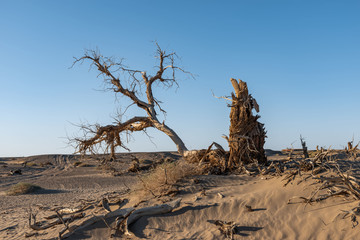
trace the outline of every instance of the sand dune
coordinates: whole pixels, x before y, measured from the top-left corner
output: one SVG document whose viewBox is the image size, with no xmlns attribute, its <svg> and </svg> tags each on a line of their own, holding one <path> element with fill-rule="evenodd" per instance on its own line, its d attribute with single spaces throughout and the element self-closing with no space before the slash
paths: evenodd
<svg viewBox="0 0 360 240">
<path fill-rule="evenodd" d="M 193 177 L 183 180 L 181 190 L 177 196 L 150 199 L 140 206 L 150 206 L 181 197 L 181 205 L 172 212 L 161 215 L 143 217 L 130 226 L 134 239 L 226 239 L 212 220 L 235 221 L 237 228 L 233 239 L 357 239 L 359 226 L 354 227 L 349 217 L 343 218 L 344 212 L 358 206 L 359 202 L 354 200 L 350 197 L 333 197 L 323 201 L 309 204 L 302 203 L 288 204 L 289 199 L 298 196 L 310 197 L 318 186 L 317 180 L 307 176 L 298 177 L 284 188 L 283 176 L 262 176 L 230 175 L 224 176 L 207 175 Z M 52 207 L 56 206 L 69 207 L 76 206 L 81 199 L 97 199 L 110 192 L 119 194 L 129 200 L 122 208 L 131 206 L 144 196 L 135 192 L 125 192 L 127 186 L 136 186 L 137 178 L 135 174 L 126 173 L 115 176 L 109 172 L 101 171 L 96 167 L 97 163 L 96 159 L 88 160 L 88 167 L 73 167 L 72 163 L 78 160 L 77 157 L 51 156 L 38 156 L 30 159 L 2 159 L 2 163 L 9 167 L 1 167 L 0 190 L 5 191 L 10 185 L 20 181 L 32 182 L 41 186 L 45 190 L 31 194 L 15 196 L 3 196 L 1 201 L 0 234 L 0 239 L 23 239 L 26 232 L 31 232 L 28 226 L 28 212 L 29 206 L 36 210 L 36 205 Z M 120 158 L 120 162 L 113 165 L 119 171 L 130 166 L 131 158 L 135 156 L 142 162 L 149 163 L 166 158 L 179 158 L 175 153 L 139 153 L 135 154 L 123 154 Z M 76 232 L 67 239 L 109 239 L 110 235 L 109 229 L 104 222 L 100 221 Z M 49 239 L 58 237 L 59 229 L 64 227 L 60 225 L 43 231 L 44 235 L 39 235 L 28 239 Z M 22 168 L 23 175 L 6 176 L 10 168 Z M 21 161 L 37 162 L 38 166 L 28 167 L 21 167 Z M 38 220 L 49 213 L 38 210 Z M 344 165 L 354 165 L 358 162 L 343 160 Z M 39 163 L 49 161 L 53 164 L 41 167 Z M 108 225 L 114 224 L 115 218 L 107 219 Z M 283 157 L 273 155 L 270 159 L 275 159 Z M 197 178 L 196 184 L 192 179 Z M 249 205 L 253 211 L 248 210 Z"/>
</svg>

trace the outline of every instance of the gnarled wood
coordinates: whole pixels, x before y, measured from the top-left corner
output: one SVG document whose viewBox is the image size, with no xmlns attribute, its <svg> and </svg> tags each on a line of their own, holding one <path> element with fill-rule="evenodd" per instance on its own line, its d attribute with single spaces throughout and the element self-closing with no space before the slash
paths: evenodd
<svg viewBox="0 0 360 240">
<path fill-rule="evenodd" d="M 232 95 L 232 99 L 230 115 L 230 132 L 228 140 L 230 151 L 230 155 L 227 168 L 232 169 L 237 167 L 244 163 L 249 163 L 253 162 L 264 163 L 267 161 L 263 147 L 265 142 L 266 132 L 263 124 L 258 122 L 260 115 L 253 115 L 252 110 L 254 109 L 259 113 L 259 107 L 255 99 L 248 92 L 247 84 L 241 80 L 238 81 L 232 78 L 231 81 L 235 91 Z"/>
</svg>

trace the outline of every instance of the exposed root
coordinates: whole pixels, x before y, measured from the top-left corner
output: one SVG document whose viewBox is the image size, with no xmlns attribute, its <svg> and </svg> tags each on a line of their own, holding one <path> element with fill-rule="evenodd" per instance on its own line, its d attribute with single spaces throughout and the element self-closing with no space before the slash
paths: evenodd
<svg viewBox="0 0 360 240">
<path fill-rule="evenodd" d="M 230 222 L 219 220 L 208 220 L 208 222 L 215 224 L 217 226 L 221 233 L 225 235 L 226 239 L 230 239 L 232 240 L 235 233 L 236 227 L 236 223 L 231 221 Z"/>
</svg>

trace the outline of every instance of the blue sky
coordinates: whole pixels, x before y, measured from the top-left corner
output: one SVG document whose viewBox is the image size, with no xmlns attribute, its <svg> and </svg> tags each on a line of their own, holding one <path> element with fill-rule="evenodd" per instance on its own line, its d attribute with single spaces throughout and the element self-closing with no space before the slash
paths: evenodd
<svg viewBox="0 0 360 240">
<path fill-rule="evenodd" d="M 89 71 L 87 63 L 70 68 L 74 57 L 80 57 L 86 49 L 99 49 L 103 55 L 125 58 L 126 64 L 135 69 L 151 71 L 156 63 L 154 58 L 155 48 L 153 41 L 157 41 L 163 49 L 174 50 L 181 58 L 179 64 L 196 75 L 195 80 L 181 76 L 179 89 L 156 90 L 157 97 L 164 102 L 163 108 L 167 109 L 166 123 L 179 134 L 189 149 L 205 148 L 214 140 L 226 147 L 226 142 L 221 136 L 228 133 L 229 121 L 229 110 L 225 101 L 213 98 L 212 91 L 218 96 L 229 95 L 232 90 L 229 78 L 240 78 L 248 83 L 249 89 L 260 105 L 261 122 L 265 123 L 268 134 L 265 148 L 280 149 L 293 146 L 300 147 L 299 136 L 304 136 L 310 148 L 318 146 L 341 148 L 354 136 L 355 142 L 360 140 L 359 118 L 360 114 L 358 110 L 360 82 L 360 1 L 270 1 L 266 0 L 232 1 L 71 1 L 0 0 L 0 156 L 22 156 L 53 153 L 72 153 L 73 149 L 66 144 L 66 137 L 78 134 L 78 129 L 73 125 L 83 122 L 107 124 L 112 122 L 111 116 L 115 114 L 119 106 L 128 103 L 122 97 L 115 101 L 113 93 L 100 91 L 103 87 L 95 69 Z M 135 134 L 133 141 L 127 145 L 134 151 L 151 151 L 176 150 L 175 146 L 167 136 L 154 130 L 149 130 L 153 143 L 142 133 Z M 134 110 L 129 112 L 128 117 L 140 113 Z"/>
</svg>

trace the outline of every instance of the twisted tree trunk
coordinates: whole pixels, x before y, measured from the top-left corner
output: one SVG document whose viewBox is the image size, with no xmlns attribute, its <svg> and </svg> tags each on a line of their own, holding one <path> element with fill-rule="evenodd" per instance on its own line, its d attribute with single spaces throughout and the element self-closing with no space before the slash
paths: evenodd
<svg viewBox="0 0 360 240">
<path fill-rule="evenodd" d="M 263 124 L 258 122 L 260 115 L 253 115 L 252 108 L 259 112 L 259 107 L 255 99 L 248 92 L 247 84 L 241 80 L 238 81 L 232 78 L 231 81 L 235 91 L 232 95 L 232 100 L 230 116 L 230 132 L 228 140 L 230 151 L 230 155 L 227 168 L 230 169 L 235 168 L 244 163 L 246 164 L 251 162 L 266 163 L 267 159 L 265 155 L 264 147 L 266 132 Z"/>
<path fill-rule="evenodd" d="M 176 132 L 169 127 L 163 123 L 161 124 L 158 122 L 154 123 L 154 125 L 155 128 L 161 131 L 170 137 L 170 138 L 175 144 L 177 148 L 179 154 L 183 155 L 185 151 L 189 151 L 188 150 L 185 145 L 181 138 L 176 134 Z"/>
</svg>

